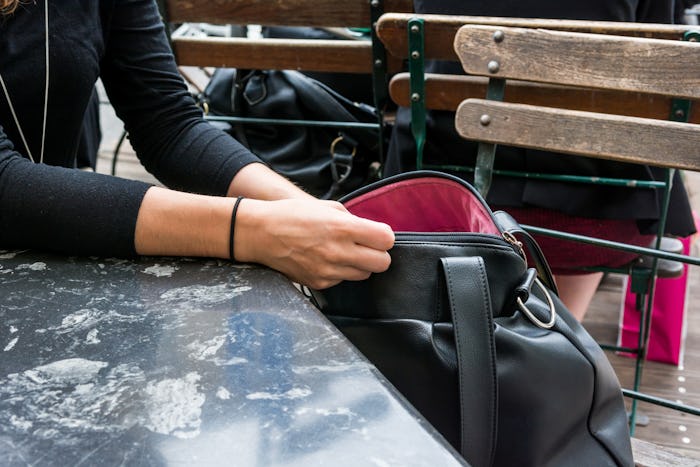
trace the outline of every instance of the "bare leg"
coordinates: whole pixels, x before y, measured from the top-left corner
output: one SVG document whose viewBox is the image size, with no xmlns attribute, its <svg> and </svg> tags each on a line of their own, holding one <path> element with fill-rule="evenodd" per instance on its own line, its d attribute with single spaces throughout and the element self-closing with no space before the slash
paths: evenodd
<svg viewBox="0 0 700 467">
<path fill-rule="evenodd" d="M 603 272 L 578 275 L 557 275 L 555 279 L 559 293 L 560 298 L 572 314 L 579 322 L 583 321 L 584 316 L 603 276 Z"/>
</svg>

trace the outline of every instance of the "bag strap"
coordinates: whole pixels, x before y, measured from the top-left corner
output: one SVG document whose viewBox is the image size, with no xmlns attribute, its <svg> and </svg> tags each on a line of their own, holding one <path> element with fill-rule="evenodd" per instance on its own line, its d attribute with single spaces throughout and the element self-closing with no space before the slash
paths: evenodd
<svg viewBox="0 0 700 467">
<path fill-rule="evenodd" d="M 314 105 L 318 114 L 326 116 L 318 117 L 322 120 L 335 121 L 354 123 L 359 122 L 367 123 L 377 121 L 377 110 L 369 105 L 352 102 L 326 85 L 295 70 L 281 70 L 280 72 L 295 89 L 302 100 L 310 105 Z M 373 132 L 365 129 L 355 129 L 349 128 L 343 130 L 367 147 L 372 147 L 377 145 L 376 137 Z M 357 117 L 362 114 L 362 118 Z"/>
<path fill-rule="evenodd" d="M 341 103 L 347 99 L 339 102 L 337 97 L 338 93 L 330 93 L 327 88 L 323 87 L 317 82 L 299 72 L 292 70 L 281 71 L 287 80 L 297 91 L 303 100 L 311 105 L 315 105 L 320 112 L 326 112 L 329 119 L 333 119 L 337 121 L 352 122 L 356 122 L 357 118 L 350 113 Z"/>
<path fill-rule="evenodd" d="M 456 346 L 460 408 L 461 453 L 473 467 L 491 466 L 494 460 L 497 432 L 497 381 L 494 330 L 491 301 L 483 258 L 479 257 L 451 257 L 441 258 L 441 262 L 453 324 Z"/>
<path fill-rule="evenodd" d="M 231 116 L 238 117 L 242 117 L 242 109 L 243 91 L 248 81 L 256 74 L 255 70 L 234 69 L 232 77 L 230 102 Z M 232 135 L 243 145 L 249 148 L 250 144 L 244 130 L 244 125 L 233 123 L 232 126 Z"/>
</svg>

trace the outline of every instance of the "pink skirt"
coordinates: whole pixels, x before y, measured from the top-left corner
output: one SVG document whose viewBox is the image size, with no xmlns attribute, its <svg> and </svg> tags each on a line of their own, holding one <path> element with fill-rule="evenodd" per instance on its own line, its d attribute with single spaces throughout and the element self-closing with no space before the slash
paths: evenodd
<svg viewBox="0 0 700 467">
<path fill-rule="evenodd" d="M 655 236 L 640 233 L 635 220 L 594 219 L 567 215 L 560 212 L 541 208 L 515 208 L 510 207 L 502 209 L 515 218 L 519 223 L 554 230 L 646 247 L 651 244 Z M 554 274 L 562 275 L 585 274 L 584 267 L 620 267 L 632 261 L 639 255 L 610 248 L 605 248 L 573 241 L 554 238 L 542 235 L 533 235 L 543 252 Z"/>
</svg>

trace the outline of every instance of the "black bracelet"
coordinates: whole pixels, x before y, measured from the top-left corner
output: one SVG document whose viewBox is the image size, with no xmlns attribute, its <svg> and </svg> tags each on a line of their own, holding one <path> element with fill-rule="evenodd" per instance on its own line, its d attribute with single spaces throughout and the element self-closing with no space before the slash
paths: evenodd
<svg viewBox="0 0 700 467">
<path fill-rule="evenodd" d="M 236 200 L 232 211 L 230 227 L 229 249 L 230 255 L 230 260 L 235 261 L 234 250 L 234 243 L 235 225 L 237 212 L 239 205 L 241 201 L 244 197 L 239 195 Z"/>
</svg>

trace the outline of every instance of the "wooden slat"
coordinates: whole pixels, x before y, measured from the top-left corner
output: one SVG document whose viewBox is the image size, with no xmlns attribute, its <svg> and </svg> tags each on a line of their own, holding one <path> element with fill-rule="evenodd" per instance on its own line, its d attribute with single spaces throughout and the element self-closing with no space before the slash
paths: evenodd
<svg viewBox="0 0 700 467">
<path fill-rule="evenodd" d="M 379 19 L 377 26 L 377 33 L 389 52 L 398 57 L 407 57 L 407 21 L 415 16 L 425 19 L 425 58 L 458 61 L 453 46 L 454 37 L 461 26 L 468 24 L 475 24 L 535 28 L 542 28 L 565 31 L 584 32 L 664 39 L 681 39 L 683 34 L 692 26 L 591 21 L 534 19 L 467 16 L 397 14 L 388 12 Z"/>
<path fill-rule="evenodd" d="M 662 96 L 618 91 L 585 89 L 509 80 L 505 89 L 504 101 L 544 106 L 658 119 L 670 119 L 673 99 Z M 425 104 L 428 109 L 455 111 L 463 100 L 471 97 L 480 98 L 485 96 L 488 79 L 483 77 L 430 74 L 425 74 Z M 401 73 L 392 77 L 390 84 L 390 94 L 393 101 L 402 106 L 410 106 L 410 81 L 408 73 Z M 691 123 L 700 123 L 700 100 L 694 102 L 687 120 Z"/>
<path fill-rule="evenodd" d="M 632 444 L 635 466 L 638 467 L 697 467 L 698 460 L 683 456 L 679 453 L 674 451 L 649 442 L 633 438 Z"/>
<path fill-rule="evenodd" d="M 470 74 L 590 87 L 657 93 L 680 97 L 700 98 L 700 43 L 545 30 L 469 25 L 461 27 L 455 38 L 455 48 L 465 71 Z M 505 34 L 502 41 L 494 41 L 494 34 L 497 30 Z M 499 65 L 498 71 L 492 72 L 488 65 L 495 62 Z"/>
<path fill-rule="evenodd" d="M 468 139 L 609 159 L 617 161 L 693 170 L 700 170 L 700 126 L 691 124 L 558 109 L 475 99 L 467 99 L 459 107 L 456 116 L 456 127 L 459 134 Z M 483 115 L 490 116 L 490 122 L 487 126 L 480 123 Z"/>
<path fill-rule="evenodd" d="M 311 71 L 328 71 L 354 73 L 372 73 L 372 55 L 371 44 L 367 41 L 271 39 L 252 40 L 243 38 L 222 38 L 206 37 L 200 38 L 180 37 L 173 40 L 173 46 L 178 64 L 184 66 L 203 66 L 272 69 L 289 69 Z"/>
<path fill-rule="evenodd" d="M 216 24 L 249 24 L 328 27 L 370 27 L 370 8 L 368 0 L 218 0 L 201 1 L 191 0 L 166 0 L 166 13 L 168 21 L 176 23 L 187 22 L 200 22 Z M 413 7 L 411 0 L 384 0 L 384 11 L 397 12 L 411 12 Z"/>
</svg>

